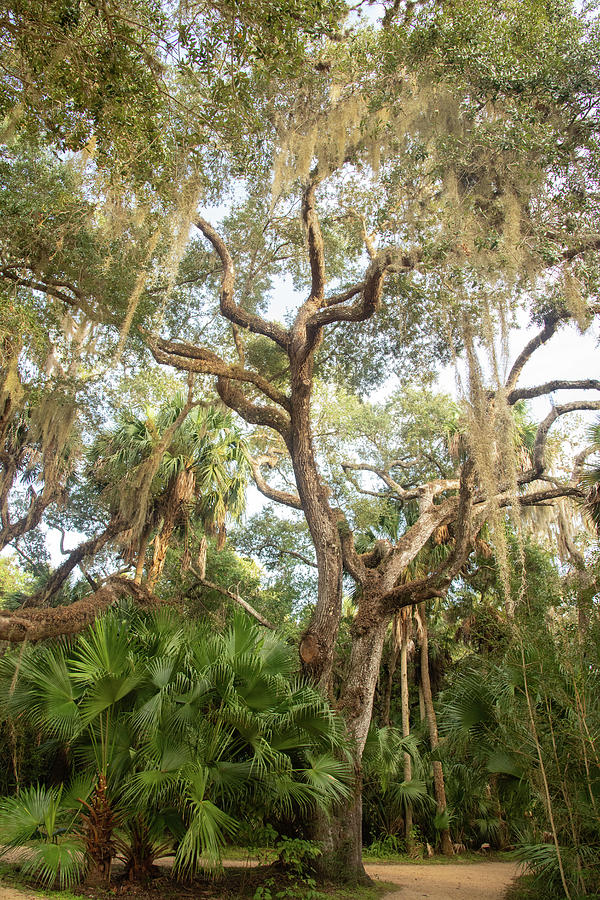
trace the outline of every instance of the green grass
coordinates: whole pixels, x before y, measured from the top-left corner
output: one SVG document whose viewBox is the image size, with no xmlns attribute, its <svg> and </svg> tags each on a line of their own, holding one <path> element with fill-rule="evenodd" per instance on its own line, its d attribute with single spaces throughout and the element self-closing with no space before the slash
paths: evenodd
<svg viewBox="0 0 600 900">
<path fill-rule="evenodd" d="M 414 857 L 403 853 L 383 856 L 377 856 L 369 853 L 367 846 L 363 851 L 362 858 L 364 864 L 437 865 L 460 864 L 470 864 L 488 861 L 510 861 L 510 856 L 507 852 L 495 851 L 484 853 L 469 851 L 449 857 L 438 854 L 433 857 Z M 263 864 L 267 864 L 275 859 L 276 853 L 272 848 L 251 848 L 236 846 L 226 846 L 223 850 L 222 857 L 227 860 L 234 861 L 256 860 Z"/>
<path fill-rule="evenodd" d="M 34 888 L 31 882 L 23 878 L 18 870 L 8 864 L 0 862 L 0 884 L 27 892 L 28 896 L 38 897 L 42 900 L 89 900 L 92 896 L 99 900 L 108 900 L 115 892 L 115 883 L 108 888 L 99 887 L 91 893 L 89 887 L 82 888 L 82 892 L 42 890 Z M 377 900 L 398 887 L 394 883 L 378 882 L 369 886 L 334 886 L 330 885 L 318 887 L 319 894 L 328 900 Z M 213 898 L 222 897 L 231 900 L 249 900 L 253 895 L 256 885 L 247 885 L 247 890 L 238 891 L 232 884 L 215 885 L 210 893 Z M 168 894 L 161 892 L 162 900 L 167 900 L 168 896 L 181 900 L 182 896 L 177 885 L 173 883 L 172 890 L 168 889 Z M 226 858 L 240 859 L 242 853 L 249 854 L 242 848 L 230 848 Z M 141 896 L 145 899 L 149 895 L 142 891 Z M 189 888 L 185 888 L 186 899 L 189 895 Z M 135 887 L 135 897 L 139 896 L 138 891 Z M 301 900 L 302 894 L 297 894 L 298 900 Z M 124 896 L 130 896 L 126 889 Z M 207 896 L 204 892 L 197 896 Z M 153 897 L 159 897 L 153 893 Z"/>
<path fill-rule="evenodd" d="M 484 854 L 473 851 L 469 851 L 449 857 L 438 855 L 431 857 L 413 857 L 406 854 L 398 854 L 382 857 L 370 855 L 367 848 L 363 853 L 363 863 L 368 864 L 393 864 L 426 866 L 431 865 L 435 866 L 446 865 L 466 865 L 491 861 L 510 861 L 510 855 L 505 852 L 492 852 Z"/>
<path fill-rule="evenodd" d="M 76 894 L 69 890 L 59 891 L 44 889 L 43 890 L 32 887 L 31 881 L 25 880 L 15 868 L 9 864 L 0 862 L 0 882 L 7 886 L 13 887 L 17 890 L 22 890 L 30 895 L 38 896 L 42 900 L 82 900 L 82 894 Z"/>
<path fill-rule="evenodd" d="M 365 900 L 376 900 L 388 893 L 398 890 L 398 885 L 390 882 L 378 882 L 372 886 L 355 886 L 335 889 L 331 892 L 327 892 L 327 896 L 333 900 Z"/>
<path fill-rule="evenodd" d="M 504 861 L 509 856 L 505 853 L 484 854 L 468 852 L 457 856 L 448 858 L 441 856 L 419 859 L 400 854 L 382 859 L 365 853 L 362 858 L 364 862 L 383 866 L 397 864 L 422 866 L 456 864 L 467 865 L 491 860 Z M 91 896 L 89 888 L 82 888 L 82 894 L 72 891 L 52 891 L 35 889 L 29 881 L 25 880 L 14 867 L 0 861 L 0 877 L 3 883 L 45 900 L 90 900 L 90 896 L 108 898 L 112 892 L 100 888 Z M 386 881 L 367 886 L 318 886 L 319 894 L 329 900 L 376 900 L 397 889 L 397 885 Z M 251 897 L 257 884 L 256 877 L 261 878 L 256 869 L 254 879 L 250 874 L 251 870 L 246 870 L 244 880 L 249 876 L 249 884 L 243 885 L 236 881 L 225 882 L 220 886 L 214 885 L 211 897 L 221 897 L 233 900 Z M 268 865 L 274 856 L 274 851 L 267 849 L 251 851 L 242 847 L 227 847 L 224 853 L 224 858 L 242 863 L 249 858 L 259 860 L 261 866 Z M 534 893 L 528 878 L 519 879 L 506 900 L 538 900 L 539 894 Z M 167 887 L 168 894 L 179 900 L 181 896 L 176 885 Z M 163 900 L 167 899 L 167 894 L 162 894 Z M 144 898 L 150 895 L 142 893 Z M 203 893 L 197 896 L 207 896 Z"/>
<path fill-rule="evenodd" d="M 233 860 L 244 861 L 247 859 L 264 861 L 269 862 L 275 859 L 276 855 L 276 851 L 272 848 L 250 848 L 241 846 L 227 845 L 222 849 L 222 858 L 226 860 Z"/>
</svg>

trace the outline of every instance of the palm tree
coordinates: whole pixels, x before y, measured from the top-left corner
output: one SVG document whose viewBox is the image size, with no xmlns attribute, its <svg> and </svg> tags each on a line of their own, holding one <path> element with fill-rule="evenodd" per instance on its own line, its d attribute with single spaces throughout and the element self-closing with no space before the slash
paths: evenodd
<svg viewBox="0 0 600 900">
<path fill-rule="evenodd" d="M 121 517 L 132 525 L 122 538 L 129 559 L 136 562 L 136 582 L 141 582 L 151 536 L 154 531 L 152 557 L 147 576 L 147 588 L 153 590 L 164 566 L 166 554 L 176 529 L 182 528 L 185 542 L 184 568 L 191 564 L 191 551 L 188 545 L 191 520 L 200 520 L 204 534 L 196 551 L 198 568 L 203 578 L 205 567 L 207 536 L 215 535 L 218 550 L 225 544 L 227 518 L 238 519 L 245 507 L 245 491 L 249 469 L 247 444 L 234 424 L 231 414 L 213 406 L 197 406 L 177 425 L 185 406 L 184 395 L 178 395 L 155 414 L 148 413 L 144 418 L 125 414 L 116 428 L 99 437 L 90 453 L 90 469 L 96 483 L 107 499 L 112 512 L 120 511 Z M 169 430 L 174 430 L 166 447 L 162 446 Z"/>
<path fill-rule="evenodd" d="M 397 541 L 402 531 L 414 523 L 418 514 L 415 504 L 409 503 L 402 507 L 393 503 L 378 517 L 375 527 L 367 531 L 357 543 L 358 552 L 370 549 L 377 539 Z M 429 644 L 426 603 L 421 601 L 418 612 L 421 666 L 420 670 L 423 699 L 430 740 L 431 750 L 435 753 L 439 744 L 437 724 L 429 671 Z M 420 552 L 402 574 L 401 580 L 408 583 L 417 579 L 440 564 L 449 551 L 452 537 L 445 526 L 437 530 Z M 432 764 L 437 813 L 435 823 L 440 836 L 442 850 L 445 855 L 453 855 L 453 845 L 450 833 L 443 769 L 441 761 L 435 757 Z M 400 640 L 396 642 L 400 646 L 401 676 L 402 723 L 404 738 L 410 734 L 408 700 L 408 676 L 407 669 L 408 621 L 401 622 L 404 617 L 398 617 Z M 406 839 L 410 845 L 410 829 L 412 825 L 412 809 L 407 794 L 405 824 Z M 405 782 L 411 783 L 411 756 L 405 753 L 404 760 Z"/>
<path fill-rule="evenodd" d="M 588 466 L 583 474 L 582 479 L 587 488 L 586 507 L 586 511 L 592 520 L 600 536 L 600 421 L 599 419 L 597 422 L 588 428 L 587 435 L 589 442 L 589 449 L 592 454 L 599 458 L 594 464 Z"/>
</svg>

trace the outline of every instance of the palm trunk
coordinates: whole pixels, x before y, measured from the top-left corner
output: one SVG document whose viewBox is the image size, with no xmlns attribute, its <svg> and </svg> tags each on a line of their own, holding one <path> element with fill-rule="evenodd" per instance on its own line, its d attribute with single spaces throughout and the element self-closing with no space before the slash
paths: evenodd
<svg viewBox="0 0 600 900">
<path fill-rule="evenodd" d="M 136 566 L 134 580 L 135 584 L 141 584 L 143 576 L 143 573 L 150 535 L 150 529 L 148 529 L 143 532 L 140 543 L 140 546 L 136 562 Z"/>
<path fill-rule="evenodd" d="M 162 527 L 160 531 L 157 535 L 154 542 L 154 548 L 152 562 L 148 574 L 146 586 L 148 591 L 152 592 L 163 570 L 169 544 L 175 528 L 176 520 L 176 509 L 171 509 L 167 506 Z"/>
<path fill-rule="evenodd" d="M 408 654 L 408 630 L 407 623 L 403 622 L 400 651 L 401 704 L 402 732 L 404 737 L 408 737 L 410 733 L 409 691 L 407 662 Z M 412 829 L 413 825 L 412 808 L 408 801 L 405 808 L 405 835 L 407 851 L 411 851 L 413 847 Z M 412 777 L 412 761 L 410 755 L 404 752 L 404 781 L 410 781 Z"/>
<path fill-rule="evenodd" d="M 429 670 L 428 635 L 426 607 L 424 601 L 418 605 L 422 626 L 421 649 L 421 681 L 423 692 L 423 699 L 429 732 L 431 749 L 436 750 L 439 745 L 437 722 L 433 702 Z M 441 762 L 436 759 L 433 763 L 434 788 L 436 803 L 436 810 L 438 815 L 443 814 L 447 808 L 443 770 Z M 447 828 L 440 831 L 441 844 L 444 855 L 453 855 L 453 846 L 449 829 Z"/>
<path fill-rule="evenodd" d="M 199 575 L 203 580 L 206 576 L 206 571 L 207 553 L 208 543 L 206 535 L 203 535 L 200 541 L 197 556 L 197 567 Z"/>
<path fill-rule="evenodd" d="M 390 656 L 388 667 L 388 675 L 385 686 L 382 704 L 382 714 L 381 721 L 384 726 L 390 726 L 391 699 L 394 676 L 396 671 L 399 654 L 399 648 L 394 644 Z"/>
</svg>

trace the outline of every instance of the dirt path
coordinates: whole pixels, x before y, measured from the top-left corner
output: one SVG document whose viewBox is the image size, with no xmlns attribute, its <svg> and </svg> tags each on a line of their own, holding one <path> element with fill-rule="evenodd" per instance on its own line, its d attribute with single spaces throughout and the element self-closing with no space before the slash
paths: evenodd
<svg viewBox="0 0 600 900">
<path fill-rule="evenodd" d="M 368 873 L 375 881 L 393 882 L 399 884 L 399 890 L 385 895 L 384 900 L 503 900 L 506 890 L 519 873 L 517 865 L 509 862 L 487 862 L 483 863 L 432 865 L 369 864 L 365 866 Z"/>
<path fill-rule="evenodd" d="M 0 886 L 0 900 L 40 900 L 39 894 L 36 895 L 10 887 Z"/>
<path fill-rule="evenodd" d="M 398 883 L 399 889 L 385 895 L 383 900 L 503 900 L 507 888 L 519 873 L 516 864 L 504 862 L 483 862 L 470 864 L 420 865 L 385 863 L 365 865 L 367 871 L 373 880 Z M 6 886 L 0 885 L 0 900 L 40 900 L 40 895 Z M 240 865 L 240 861 L 225 861 L 225 865 Z M 253 865 L 254 861 L 250 861 L 246 864 Z"/>
</svg>

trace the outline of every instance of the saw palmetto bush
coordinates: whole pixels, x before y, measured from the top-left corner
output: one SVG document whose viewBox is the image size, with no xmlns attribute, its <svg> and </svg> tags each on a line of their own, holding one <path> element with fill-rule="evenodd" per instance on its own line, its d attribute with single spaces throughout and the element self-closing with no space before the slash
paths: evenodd
<svg viewBox="0 0 600 900">
<path fill-rule="evenodd" d="M 69 833 L 78 833 L 90 859 L 107 875 L 113 855 L 122 855 L 132 876 L 149 872 L 153 859 L 171 847 L 175 855 L 175 872 L 188 878 L 204 867 L 219 864 L 222 848 L 247 816 L 288 818 L 324 807 L 349 795 L 350 768 L 343 760 L 343 727 L 321 695 L 295 675 L 293 652 L 282 640 L 237 614 L 223 634 L 214 633 L 162 611 L 148 618 L 128 609 L 109 613 L 72 644 L 26 648 L 19 654 L 5 656 L 1 663 L 3 702 L 12 715 L 22 715 L 43 732 L 69 745 L 77 772 L 89 773 L 94 785 Z M 6 823 L 12 797 L 4 803 L 1 822 Z M 57 862 L 53 874 L 59 877 L 63 867 Z"/>
<path fill-rule="evenodd" d="M 3 844 L 9 848 L 27 846 L 27 851 L 21 861 L 21 868 L 24 874 L 33 878 L 46 887 L 52 887 L 57 881 L 60 888 L 68 888 L 78 881 L 87 869 L 87 862 L 84 844 L 75 829 L 75 822 L 82 807 L 83 799 L 91 788 L 80 780 L 76 780 L 68 790 L 40 785 L 30 786 L 24 789 L 16 796 L 5 799 L 0 806 L 0 832 Z"/>
</svg>

